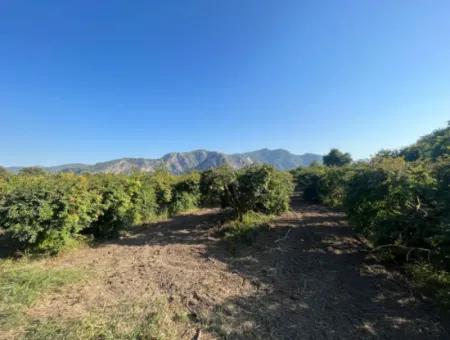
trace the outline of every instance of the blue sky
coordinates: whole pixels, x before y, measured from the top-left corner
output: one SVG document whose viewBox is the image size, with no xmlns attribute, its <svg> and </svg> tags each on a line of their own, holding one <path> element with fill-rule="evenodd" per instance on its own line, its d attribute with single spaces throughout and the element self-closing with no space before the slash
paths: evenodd
<svg viewBox="0 0 450 340">
<path fill-rule="evenodd" d="M 284 148 L 296 153 L 312 152 L 324 153 L 334 146 L 349 152 L 356 158 L 365 158 L 382 148 L 395 148 L 414 142 L 418 137 L 445 125 L 450 116 L 450 1 L 396 0 L 374 1 L 227 0 L 157 1 L 48 1 L 0 0 L 0 165 L 49 165 L 73 162 L 93 162 L 122 157 L 159 157 L 167 152 L 202 148 L 232 153 L 264 148 Z"/>
</svg>

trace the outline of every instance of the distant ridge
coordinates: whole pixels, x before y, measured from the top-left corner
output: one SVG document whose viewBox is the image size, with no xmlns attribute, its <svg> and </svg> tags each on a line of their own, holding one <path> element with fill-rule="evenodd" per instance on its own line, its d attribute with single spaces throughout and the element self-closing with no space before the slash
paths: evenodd
<svg viewBox="0 0 450 340">
<path fill-rule="evenodd" d="M 238 169 L 253 164 L 270 164 L 281 170 L 288 170 L 302 166 L 307 166 L 314 162 L 322 163 L 322 156 L 317 154 L 308 153 L 301 155 L 295 155 L 286 150 L 282 149 L 271 150 L 269 149 L 262 149 L 257 151 L 227 155 L 219 152 L 203 150 L 196 150 L 189 152 L 180 152 L 169 153 L 158 159 L 130 158 L 123 158 L 104 162 L 100 162 L 92 165 L 84 164 L 69 164 L 47 167 L 41 167 L 51 173 L 66 172 L 82 173 L 86 172 L 95 173 L 129 173 L 135 170 L 148 172 L 152 172 L 160 167 L 164 167 L 174 174 L 180 174 L 196 170 L 201 171 L 227 164 L 232 167 Z M 12 172 L 18 172 L 22 167 L 9 167 L 8 170 Z"/>
</svg>

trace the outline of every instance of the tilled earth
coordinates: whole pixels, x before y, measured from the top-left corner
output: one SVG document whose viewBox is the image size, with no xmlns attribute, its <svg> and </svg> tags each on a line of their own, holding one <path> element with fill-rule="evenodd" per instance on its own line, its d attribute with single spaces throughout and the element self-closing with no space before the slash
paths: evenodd
<svg viewBox="0 0 450 340">
<path fill-rule="evenodd" d="M 145 301 L 146 296 L 165 295 L 170 303 L 185 310 L 191 321 L 180 334 L 185 339 L 199 338 L 204 339 L 224 338 L 233 339 L 411 339 L 450 338 L 450 329 L 446 320 L 440 318 L 436 309 L 427 302 L 415 297 L 406 279 L 398 272 L 389 270 L 369 258 L 364 246 L 348 226 L 344 214 L 320 206 L 310 205 L 296 205 L 291 213 L 286 213 L 257 235 L 253 243 L 232 248 L 216 234 L 224 218 L 223 212 L 211 209 L 176 217 L 170 220 L 134 228 L 125 236 L 111 242 L 79 250 L 56 259 L 57 265 L 72 266 L 87 266 L 97 274 L 98 280 L 73 287 L 68 294 L 56 295 L 46 298 L 27 312 L 34 316 L 78 317 L 101 304 L 106 311 L 125 301 Z"/>
</svg>

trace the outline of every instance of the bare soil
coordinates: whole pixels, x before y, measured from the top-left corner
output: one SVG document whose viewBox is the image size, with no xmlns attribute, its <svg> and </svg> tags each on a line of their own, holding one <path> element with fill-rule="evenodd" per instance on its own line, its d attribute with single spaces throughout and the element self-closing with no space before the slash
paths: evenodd
<svg viewBox="0 0 450 340">
<path fill-rule="evenodd" d="M 57 266 L 87 266 L 97 274 L 98 279 L 75 287 L 68 294 L 49 296 L 28 311 L 32 316 L 78 317 L 100 305 L 106 311 L 126 301 L 149 301 L 159 294 L 167 297 L 170 305 L 186 311 L 190 321 L 180 333 L 183 339 L 198 338 L 200 329 L 201 339 L 227 338 L 234 339 L 436 339 L 450 338 L 449 322 L 430 303 L 416 297 L 401 273 L 383 266 L 367 256 L 366 248 L 349 227 L 342 213 L 319 206 L 296 204 L 292 211 L 281 216 L 265 230 L 259 233 L 251 246 L 241 245 L 233 249 L 215 233 L 223 222 L 224 214 L 219 210 L 205 210 L 176 217 L 170 220 L 133 228 L 125 237 L 90 248 L 81 249 L 54 260 Z"/>
</svg>

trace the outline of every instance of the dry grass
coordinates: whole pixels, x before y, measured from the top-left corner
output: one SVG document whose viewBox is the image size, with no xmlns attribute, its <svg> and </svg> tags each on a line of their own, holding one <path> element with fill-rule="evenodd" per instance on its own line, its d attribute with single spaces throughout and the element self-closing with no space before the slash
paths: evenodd
<svg viewBox="0 0 450 340">
<path fill-rule="evenodd" d="M 37 302 L 40 297 L 49 292 L 57 293 L 62 292 L 66 285 L 79 281 L 86 277 L 86 273 L 80 269 L 68 268 L 57 268 L 50 266 L 44 261 L 31 261 L 27 259 L 23 259 L 19 261 L 3 260 L 0 265 L 0 338 L 13 338 L 19 334 L 28 320 L 25 312 L 27 308 Z"/>
<path fill-rule="evenodd" d="M 25 339 L 45 339 L 49 338 L 56 339 L 179 339 L 189 319 L 185 313 L 174 310 L 163 296 L 148 296 L 139 301 L 122 301 L 115 307 L 107 310 L 96 308 L 75 318 L 67 318 L 63 316 L 48 316 L 44 318 L 35 318 L 29 322 L 25 332 Z"/>
<path fill-rule="evenodd" d="M 217 210 L 205 210 L 130 229 L 118 239 L 93 246 L 72 250 L 54 259 L 28 262 L 4 262 L 0 286 L 2 300 L 0 338 L 10 339 L 194 339 L 201 333 L 201 340 L 223 338 L 237 339 L 358 338 L 442 338 L 450 329 L 417 300 L 413 299 L 397 277 L 384 267 L 367 261 L 363 245 L 354 237 L 342 214 L 318 206 L 304 206 L 271 221 L 270 228 L 258 229 L 259 222 L 249 219 L 250 230 L 259 230 L 253 244 L 239 247 L 231 254 L 226 241 L 216 236 L 223 224 L 223 213 Z M 238 234 L 247 228 L 235 224 Z M 5 295 L 13 296 L 13 304 Z"/>
</svg>

